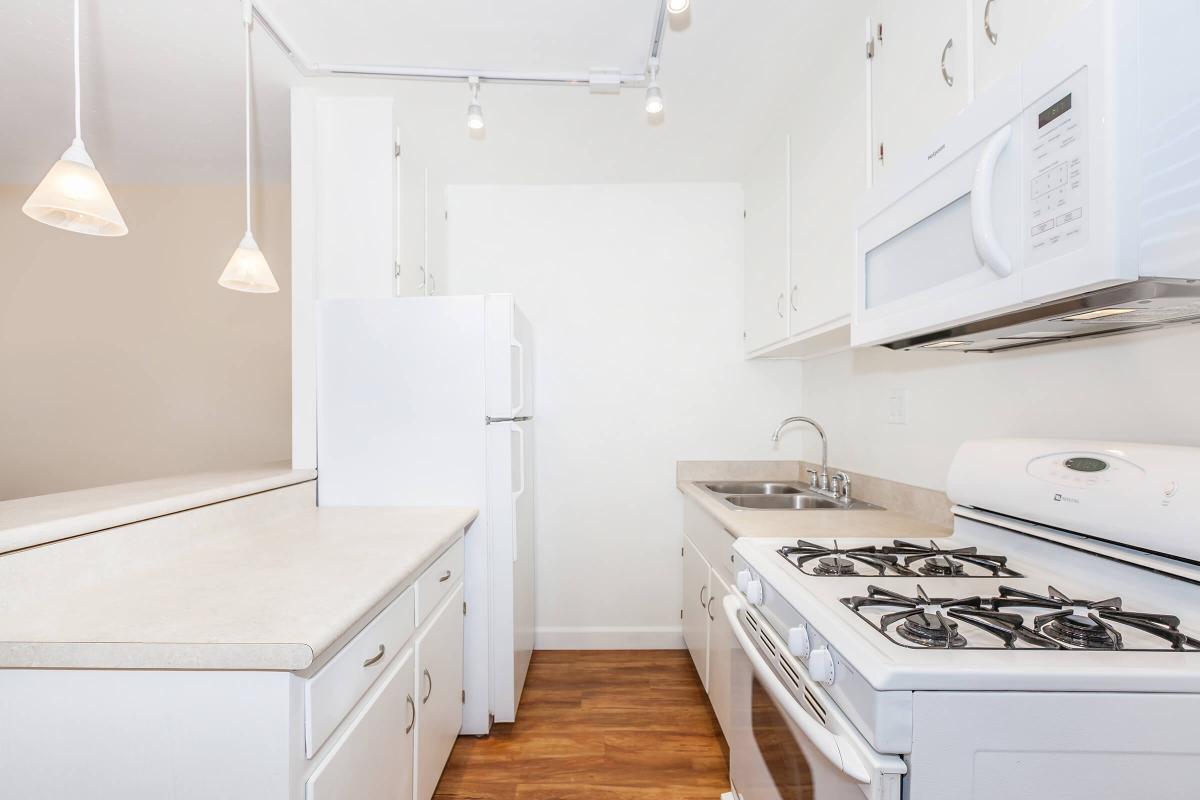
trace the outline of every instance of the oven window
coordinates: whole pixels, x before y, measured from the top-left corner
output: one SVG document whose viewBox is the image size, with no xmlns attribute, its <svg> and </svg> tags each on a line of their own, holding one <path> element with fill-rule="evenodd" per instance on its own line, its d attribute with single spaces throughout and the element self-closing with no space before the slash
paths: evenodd
<svg viewBox="0 0 1200 800">
<path fill-rule="evenodd" d="M 808 763 L 787 720 L 781 713 L 767 691 L 755 676 L 752 683 L 751 702 L 751 718 L 753 735 L 760 754 L 773 780 L 775 789 L 780 800 L 813 800 L 812 778 Z"/>
</svg>

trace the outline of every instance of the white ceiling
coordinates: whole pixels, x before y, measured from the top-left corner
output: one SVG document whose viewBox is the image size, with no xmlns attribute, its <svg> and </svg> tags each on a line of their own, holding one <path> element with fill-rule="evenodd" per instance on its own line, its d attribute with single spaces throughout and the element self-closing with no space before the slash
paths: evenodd
<svg viewBox="0 0 1200 800">
<path fill-rule="evenodd" d="M 829 0 L 694 0 L 688 21 L 667 32 L 660 78 L 668 108 L 660 120 L 648 121 L 638 89 L 615 96 L 593 95 L 581 87 L 484 85 L 482 95 L 488 128 L 482 140 L 468 136 L 463 123 L 468 93 L 465 85 L 388 79 L 302 78 L 260 28 L 254 38 L 258 159 L 268 180 L 288 179 L 288 87 L 303 84 L 327 90 L 393 93 L 411 142 L 453 182 L 616 182 L 739 179 L 747 147 L 759 143 L 767 116 L 805 114 L 802 76 L 821 69 L 821 19 Z M 241 178 L 241 79 L 240 0 L 84 0 L 85 140 L 108 182 L 222 182 Z M 575 72 L 597 67 L 640 72 L 647 55 L 659 0 L 257 0 L 311 61 L 413 66 Z M 0 182 L 34 183 L 69 143 L 71 134 L 70 0 L 3 0 L 0 4 L 0 105 L 7 123 L 0 127 Z"/>
</svg>

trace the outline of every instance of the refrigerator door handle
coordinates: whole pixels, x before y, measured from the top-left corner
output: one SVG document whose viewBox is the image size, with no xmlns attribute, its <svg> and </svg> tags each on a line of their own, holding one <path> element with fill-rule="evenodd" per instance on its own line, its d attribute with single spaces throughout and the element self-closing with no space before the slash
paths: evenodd
<svg viewBox="0 0 1200 800">
<path fill-rule="evenodd" d="M 518 425 L 513 429 L 518 438 L 520 487 L 513 492 L 512 501 L 512 544 L 513 562 L 518 561 L 518 544 L 519 540 L 518 519 L 518 502 L 520 498 L 526 491 L 525 477 L 526 465 L 526 442 L 524 429 Z"/>
<path fill-rule="evenodd" d="M 512 417 L 518 418 L 525 404 L 525 353 L 524 348 L 521 342 L 514 338 L 511 342 L 511 348 L 517 350 L 519 369 L 519 374 L 517 377 L 517 382 L 518 396 L 516 405 L 513 410 Z"/>
</svg>

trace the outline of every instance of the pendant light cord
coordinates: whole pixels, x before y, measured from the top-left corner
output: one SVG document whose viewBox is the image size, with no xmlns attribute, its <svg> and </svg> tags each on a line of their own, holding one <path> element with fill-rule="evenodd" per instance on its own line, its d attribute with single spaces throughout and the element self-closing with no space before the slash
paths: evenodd
<svg viewBox="0 0 1200 800">
<path fill-rule="evenodd" d="M 74 101 L 75 123 L 75 140 L 81 140 L 81 114 L 80 81 L 80 0 L 74 0 L 74 11 L 73 22 L 74 40 L 73 44 L 74 60 L 74 82 L 75 86 Z"/>
<path fill-rule="evenodd" d="M 245 31 L 244 53 L 245 57 L 245 146 L 246 215 L 246 231 L 249 235 L 251 231 L 251 100 L 250 42 L 252 18 L 244 19 Z"/>
</svg>

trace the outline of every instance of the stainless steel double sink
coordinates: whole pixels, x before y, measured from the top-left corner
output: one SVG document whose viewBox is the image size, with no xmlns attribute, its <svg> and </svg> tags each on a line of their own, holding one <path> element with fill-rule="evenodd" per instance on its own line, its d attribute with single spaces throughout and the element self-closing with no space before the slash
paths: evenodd
<svg viewBox="0 0 1200 800">
<path fill-rule="evenodd" d="M 735 509 L 812 510 L 883 510 L 878 506 L 853 499 L 847 503 L 823 495 L 800 483 L 739 481 L 735 482 L 699 482 L 697 486 L 717 497 L 728 506 Z"/>
</svg>

